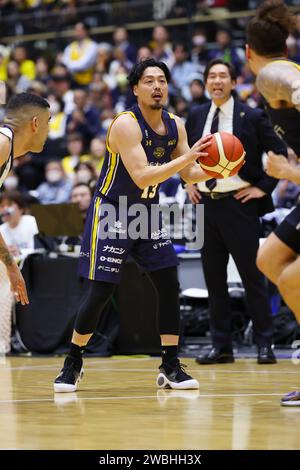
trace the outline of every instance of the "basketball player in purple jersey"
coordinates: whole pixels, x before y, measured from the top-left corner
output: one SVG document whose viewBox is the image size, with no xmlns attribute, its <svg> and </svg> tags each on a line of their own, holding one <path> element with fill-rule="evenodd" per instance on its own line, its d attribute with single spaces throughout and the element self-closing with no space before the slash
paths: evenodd
<svg viewBox="0 0 300 470">
<path fill-rule="evenodd" d="M 205 154 L 205 149 L 210 143 L 210 136 L 201 139 L 190 149 L 188 145 L 184 124 L 181 120 L 163 109 L 168 97 L 168 82 L 171 75 L 166 65 L 153 59 L 148 59 L 134 66 L 128 78 L 133 92 L 137 98 L 137 104 L 129 111 L 121 113 L 113 121 L 106 136 L 107 155 L 97 185 L 94 198 L 87 217 L 79 265 L 79 273 L 88 280 L 88 288 L 82 300 L 76 319 L 70 350 L 63 367 L 54 384 L 54 392 L 74 392 L 82 375 L 82 352 L 94 332 L 102 310 L 107 303 L 120 279 L 122 267 L 129 254 L 141 265 L 148 274 L 155 288 L 159 304 L 159 326 L 162 348 L 162 362 L 157 380 L 157 386 L 179 389 L 199 388 L 198 382 L 186 373 L 178 360 L 179 314 L 177 267 L 178 262 L 171 241 L 164 236 L 165 230 L 160 219 L 158 230 L 153 233 L 149 232 L 146 238 L 132 239 L 125 226 L 133 219 L 129 214 L 131 205 L 137 203 L 142 204 L 148 219 L 148 226 L 151 225 L 151 207 L 158 203 L 158 190 L 160 183 L 178 172 L 185 181 L 190 182 L 204 181 L 209 178 L 195 161 Z M 116 236 L 105 238 L 100 235 L 104 223 L 102 207 L 109 202 L 117 212 L 117 221 L 107 228 Z M 126 215 L 126 224 L 121 218 L 121 209 L 120 196 L 126 196 L 129 209 Z M 120 236 L 126 232 L 125 238 Z"/>
</svg>

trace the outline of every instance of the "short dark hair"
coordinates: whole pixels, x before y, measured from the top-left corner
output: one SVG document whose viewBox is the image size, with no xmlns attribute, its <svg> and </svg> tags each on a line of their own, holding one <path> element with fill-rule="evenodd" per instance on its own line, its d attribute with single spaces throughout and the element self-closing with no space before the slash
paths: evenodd
<svg viewBox="0 0 300 470">
<path fill-rule="evenodd" d="M 25 92 L 13 96 L 9 101 L 6 107 L 6 112 L 15 111 L 21 108 L 28 106 L 36 107 L 46 109 L 50 107 L 49 103 L 43 98 L 35 94 L 29 93 L 25 93 Z"/>
<path fill-rule="evenodd" d="M 249 47 L 255 51 L 258 55 L 268 57 L 275 57 L 284 54 L 286 50 L 286 40 L 289 35 L 289 33 L 296 29 L 296 19 L 289 10 L 286 4 L 281 0 L 265 0 L 258 8 L 254 17 L 249 22 L 246 29 L 246 39 Z"/>
<path fill-rule="evenodd" d="M 0 204 L 1 204 L 5 201 L 7 201 L 11 203 L 15 203 L 20 209 L 24 211 L 27 207 L 27 203 L 23 195 L 19 191 L 15 190 L 10 190 L 12 191 L 6 191 L 0 194 Z"/>
<path fill-rule="evenodd" d="M 76 188 L 83 186 L 89 189 L 89 190 L 92 196 L 92 190 L 89 184 L 84 182 L 78 182 L 76 183 L 72 186 L 72 191 Z"/>
<path fill-rule="evenodd" d="M 146 68 L 151 67 L 156 67 L 160 68 L 163 72 L 168 83 L 170 80 L 170 72 L 167 66 L 164 62 L 158 61 L 152 58 L 150 58 L 142 61 L 134 65 L 129 74 L 127 78 L 129 82 L 131 88 L 132 90 L 135 85 L 137 85 L 143 74 Z"/>
<path fill-rule="evenodd" d="M 179 41 L 173 43 L 173 49 L 174 53 L 177 47 L 181 47 L 185 53 L 188 53 L 189 51 L 187 46 L 186 43 Z"/>
<path fill-rule="evenodd" d="M 206 83 L 210 70 L 214 65 L 219 65 L 217 64 L 225 65 L 228 69 L 231 79 L 231 80 L 236 81 L 237 77 L 236 71 L 234 67 L 231 63 L 227 62 L 220 58 L 215 58 L 208 62 L 203 75 L 204 77 L 204 82 Z"/>
<path fill-rule="evenodd" d="M 71 191 L 72 194 L 73 190 L 79 187 L 85 187 L 89 190 L 91 197 L 92 198 L 95 192 L 95 189 L 96 183 L 93 179 L 90 183 L 79 182 L 74 184 Z"/>
<path fill-rule="evenodd" d="M 219 29 L 218 27 L 216 34 L 220 33 L 220 32 L 228 34 L 231 38 L 232 37 L 232 33 L 231 32 L 228 28 L 224 27 L 220 27 Z"/>
<path fill-rule="evenodd" d="M 86 31 L 87 32 L 89 33 L 91 28 L 90 29 L 90 25 L 84 20 L 79 20 L 81 21 L 77 21 L 74 26 L 74 27 L 78 25 L 79 24 L 83 26 L 83 27 Z"/>
</svg>

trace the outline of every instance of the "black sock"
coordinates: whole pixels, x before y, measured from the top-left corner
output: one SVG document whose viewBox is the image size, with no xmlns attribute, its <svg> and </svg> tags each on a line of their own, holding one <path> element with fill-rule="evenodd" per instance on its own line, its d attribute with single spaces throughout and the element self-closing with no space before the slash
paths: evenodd
<svg viewBox="0 0 300 470">
<path fill-rule="evenodd" d="M 171 346 L 162 346 L 162 362 L 163 366 L 168 366 L 166 367 L 171 368 L 175 366 L 177 362 L 178 356 L 178 345 L 173 345 Z"/>
<path fill-rule="evenodd" d="M 82 355 L 84 351 L 85 346 L 79 346 L 73 343 L 71 343 L 70 349 L 68 354 L 74 361 L 76 363 L 81 365 L 82 363 Z"/>
</svg>

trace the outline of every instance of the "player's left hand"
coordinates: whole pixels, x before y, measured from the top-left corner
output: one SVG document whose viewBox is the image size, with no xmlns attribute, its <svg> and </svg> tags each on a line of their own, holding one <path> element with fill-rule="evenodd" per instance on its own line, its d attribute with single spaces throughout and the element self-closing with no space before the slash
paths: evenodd
<svg viewBox="0 0 300 470">
<path fill-rule="evenodd" d="M 234 196 L 235 199 L 239 200 L 243 203 L 244 203 L 252 199 L 260 198 L 266 195 L 264 191 L 257 187 L 253 186 L 249 186 L 238 191 Z"/>
</svg>

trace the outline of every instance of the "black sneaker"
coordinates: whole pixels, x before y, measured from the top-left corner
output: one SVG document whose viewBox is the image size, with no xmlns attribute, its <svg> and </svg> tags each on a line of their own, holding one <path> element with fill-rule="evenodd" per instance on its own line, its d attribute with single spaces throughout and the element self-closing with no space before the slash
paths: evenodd
<svg viewBox="0 0 300 470">
<path fill-rule="evenodd" d="M 66 357 L 63 368 L 60 373 L 57 377 L 54 382 L 54 392 L 58 393 L 63 392 L 74 392 L 77 390 L 77 386 L 80 380 L 82 379 L 83 373 L 82 363 L 77 365 L 72 359 L 71 357 Z"/>
<path fill-rule="evenodd" d="M 186 374 L 184 368 L 187 367 L 183 364 L 181 364 L 178 359 L 175 367 L 171 368 L 167 372 L 163 364 L 159 368 L 160 372 L 157 378 L 156 384 L 157 383 L 157 388 L 185 389 L 199 389 L 199 384 L 197 380 L 193 379 L 190 375 Z"/>
<path fill-rule="evenodd" d="M 210 352 L 204 355 L 197 356 L 195 360 L 198 364 L 205 365 L 220 364 L 227 363 L 231 363 L 235 362 L 235 359 L 232 352 L 222 352 L 214 348 L 210 351 Z"/>
<path fill-rule="evenodd" d="M 258 347 L 257 363 L 260 364 L 273 364 L 278 363 L 274 354 L 271 346 L 266 346 L 264 347 Z"/>
</svg>

